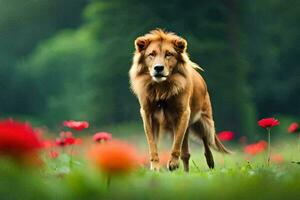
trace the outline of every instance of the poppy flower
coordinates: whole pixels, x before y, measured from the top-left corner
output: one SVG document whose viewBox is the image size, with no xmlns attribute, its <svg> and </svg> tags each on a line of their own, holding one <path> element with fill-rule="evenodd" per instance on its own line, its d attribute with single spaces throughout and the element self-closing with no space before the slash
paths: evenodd
<svg viewBox="0 0 300 200">
<path fill-rule="evenodd" d="M 218 138 L 222 141 L 229 141 L 233 139 L 234 135 L 234 133 L 230 131 L 223 131 L 218 134 Z"/>
<path fill-rule="evenodd" d="M 43 146 L 42 142 L 33 129 L 28 123 L 23 123 L 10 119 L 8 120 L 0 121 L 0 156 L 7 156 L 17 161 L 25 162 L 27 164 L 36 164 L 41 161 L 38 154 L 38 150 Z"/>
<path fill-rule="evenodd" d="M 65 138 L 65 141 L 66 145 L 71 145 L 75 144 L 76 139 L 72 137 L 67 137 L 69 138 Z"/>
<path fill-rule="evenodd" d="M 64 132 L 63 130 L 60 134 L 60 137 L 56 139 L 55 144 L 58 146 L 65 147 L 63 146 L 74 145 L 78 145 L 82 144 L 82 139 L 80 138 L 74 138 L 72 132 L 68 131 Z"/>
<path fill-rule="evenodd" d="M 276 164 L 282 164 L 284 161 L 284 157 L 282 155 L 278 154 L 272 154 L 271 157 L 271 162 L 275 163 Z"/>
<path fill-rule="evenodd" d="M 71 120 L 67 121 L 64 121 L 63 124 L 65 126 L 78 131 L 81 131 L 89 127 L 89 123 L 85 121 L 78 121 Z"/>
<path fill-rule="evenodd" d="M 293 123 L 289 126 L 288 131 L 290 133 L 295 133 L 299 131 L 299 125 L 297 123 Z"/>
<path fill-rule="evenodd" d="M 265 119 L 261 119 L 258 123 L 259 127 L 260 125 L 261 127 L 266 129 L 269 128 L 279 125 L 279 121 L 277 119 L 273 118 L 263 118 Z"/>
<path fill-rule="evenodd" d="M 56 144 L 51 140 L 43 140 L 42 143 L 44 149 L 48 149 L 54 146 Z"/>
<path fill-rule="evenodd" d="M 83 142 L 82 138 L 75 138 L 74 145 L 81 145 Z"/>
<path fill-rule="evenodd" d="M 262 141 L 260 141 L 256 143 L 250 144 L 246 146 L 245 145 L 244 152 L 251 155 L 256 155 L 263 152 L 263 150 L 264 152 L 267 146 L 268 146 L 266 141 L 260 140 Z"/>
<path fill-rule="evenodd" d="M 258 123 L 258 125 L 265 129 L 267 131 L 268 135 L 268 159 L 267 161 L 269 166 L 271 159 L 271 127 L 273 127 L 279 125 L 279 121 L 277 119 L 273 118 L 267 118 L 260 120 Z"/>
<path fill-rule="evenodd" d="M 103 172 L 109 175 L 114 175 L 127 173 L 133 170 L 138 166 L 138 162 L 139 160 L 134 147 L 124 142 L 114 140 L 116 141 L 109 141 L 100 145 L 99 144 L 92 147 L 90 151 L 89 152 L 89 157 L 94 164 L 99 169 Z"/>
<path fill-rule="evenodd" d="M 66 146 L 65 139 L 63 138 L 58 138 L 55 140 L 55 144 L 58 146 L 62 146 L 60 147 Z"/>
<path fill-rule="evenodd" d="M 55 151 L 50 151 L 49 153 L 49 157 L 52 159 L 56 159 L 59 155 L 59 152 Z"/>
<path fill-rule="evenodd" d="M 60 133 L 60 137 L 63 138 L 73 137 L 73 133 L 69 131 L 63 131 Z"/>
<path fill-rule="evenodd" d="M 76 140 L 76 139 L 72 137 L 67 137 L 69 138 L 57 138 L 55 142 L 56 145 L 59 146 L 63 147 L 66 146 L 75 144 Z"/>
<path fill-rule="evenodd" d="M 112 135 L 110 133 L 104 132 L 99 132 L 97 133 L 93 136 L 93 140 L 96 142 L 107 141 L 112 139 Z"/>
</svg>

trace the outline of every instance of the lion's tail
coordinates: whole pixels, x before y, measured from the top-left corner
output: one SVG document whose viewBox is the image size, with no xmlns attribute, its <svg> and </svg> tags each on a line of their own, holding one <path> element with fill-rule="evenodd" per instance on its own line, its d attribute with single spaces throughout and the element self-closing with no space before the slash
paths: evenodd
<svg viewBox="0 0 300 200">
<path fill-rule="evenodd" d="M 221 153 L 223 153 L 228 154 L 233 153 L 225 147 L 219 139 L 216 134 L 214 123 L 215 122 L 211 119 L 207 117 L 203 117 L 198 127 L 193 127 L 196 128 L 197 135 L 201 137 L 198 137 L 203 139 L 203 142 L 207 142 L 208 146 Z"/>
<path fill-rule="evenodd" d="M 225 147 L 219 139 L 215 133 L 214 140 L 214 145 L 212 145 L 212 148 L 221 153 L 229 154 L 233 153 Z"/>
</svg>

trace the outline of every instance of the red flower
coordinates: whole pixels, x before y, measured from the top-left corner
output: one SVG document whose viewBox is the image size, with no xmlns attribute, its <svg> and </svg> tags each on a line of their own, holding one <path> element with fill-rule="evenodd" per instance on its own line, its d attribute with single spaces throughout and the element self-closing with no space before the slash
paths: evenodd
<svg viewBox="0 0 300 200">
<path fill-rule="evenodd" d="M 267 145 L 267 142 L 266 142 L 262 140 L 260 141 L 259 142 L 247 145 L 244 149 L 244 152 L 251 155 L 255 155 L 262 152 L 266 149 Z"/>
<path fill-rule="evenodd" d="M 87 128 L 89 127 L 89 123 L 85 121 L 78 121 L 71 120 L 67 121 L 64 121 L 63 124 L 65 126 L 78 131 L 82 131 L 82 130 Z"/>
<path fill-rule="evenodd" d="M 272 154 L 270 159 L 271 159 L 272 162 L 276 164 L 282 164 L 284 161 L 284 159 L 282 155 L 278 154 Z"/>
<path fill-rule="evenodd" d="M 59 155 L 59 152 L 55 151 L 50 151 L 49 153 L 49 157 L 52 159 L 56 159 Z"/>
<path fill-rule="evenodd" d="M 273 118 L 264 118 L 266 119 L 261 119 L 258 123 L 259 127 L 260 125 L 261 127 L 267 129 L 265 128 L 269 128 L 279 125 L 279 121 L 277 119 Z"/>
<path fill-rule="evenodd" d="M 111 140 L 112 139 L 112 135 L 110 133 L 104 132 L 99 132 L 97 133 L 93 136 L 93 140 L 96 142 L 105 141 Z"/>
<path fill-rule="evenodd" d="M 18 161 L 24 161 L 28 164 L 41 164 L 38 154 L 38 150 L 43 146 L 41 141 L 34 130 L 29 124 L 25 123 L 18 122 L 11 119 L 10 120 L 0 121 L 0 155 L 8 156 Z M 32 163 L 28 163 L 28 161 L 31 162 Z"/>
<path fill-rule="evenodd" d="M 73 133 L 69 131 L 63 131 L 60 133 L 60 137 L 63 138 L 73 137 Z"/>
<path fill-rule="evenodd" d="M 75 145 L 79 145 L 82 144 L 82 139 L 80 138 L 74 138 L 72 134 L 73 133 L 68 131 L 66 132 L 62 132 L 60 133 L 60 137 L 56 139 L 55 144 L 58 146 L 62 146 L 62 147 L 75 144 Z"/>
<path fill-rule="evenodd" d="M 297 123 L 293 123 L 289 126 L 288 131 L 290 133 L 295 133 L 299 131 L 299 125 Z"/>
<path fill-rule="evenodd" d="M 91 160 L 95 165 L 98 168 L 105 173 L 112 175 L 130 172 L 131 171 L 135 169 L 138 165 L 139 160 L 135 150 L 134 147 L 124 142 L 118 141 L 109 141 L 105 143 L 102 143 L 104 144 L 94 146 L 89 152 L 89 156 Z"/>
<path fill-rule="evenodd" d="M 65 138 L 65 144 L 67 145 L 71 145 L 75 144 L 75 140 L 76 142 L 75 138 L 71 137 L 67 137 L 69 138 Z"/>
<path fill-rule="evenodd" d="M 81 145 L 83 142 L 82 138 L 75 138 L 74 144 L 77 145 Z"/>
<path fill-rule="evenodd" d="M 234 133 L 230 131 L 223 131 L 218 134 L 218 138 L 222 141 L 229 141 L 233 139 L 234 135 Z"/>
<path fill-rule="evenodd" d="M 55 140 L 55 144 L 58 146 L 63 146 L 61 147 L 66 146 L 65 139 L 63 138 L 58 138 Z"/>
<path fill-rule="evenodd" d="M 63 147 L 66 146 L 75 144 L 76 140 L 76 139 L 72 137 L 67 137 L 69 138 L 57 138 L 55 142 L 56 145 L 59 146 Z"/>
<path fill-rule="evenodd" d="M 54 142 L 51 140 L 44 140 L 42 141 L 43 147 L 43 148 L 47 149 L 53 147 L 54 146 Z"/>
</svg>

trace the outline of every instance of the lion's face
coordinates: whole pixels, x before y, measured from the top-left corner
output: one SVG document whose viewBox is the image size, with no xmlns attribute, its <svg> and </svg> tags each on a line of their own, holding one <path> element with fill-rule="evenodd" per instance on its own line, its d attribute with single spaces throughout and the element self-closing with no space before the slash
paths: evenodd
<svg viewBox="0 0 300 200">
<path fill-rule="evenodd" d="M 174 68 L 178 65 L 179 57 L 180 59 L 180 54 L 184 52 L 186 47 L 186 41 L 178 36 L 171 35 L 168 37 L 158 39 L 147 36 L 137 38 L 135 42 L 137 51 L 144 55 L 142 60 L 144 67 L 146 67 L 153 81 L 160 82 L 167 80 L 172 73 Z"/>
<path fill-rule="evenodd" d="M 166 80 L 168 76 L 172 73 L 173 68 L 177 65 L 177 57 L 178 57 L 177 53 L 174 48 L 174 45 L 168 41 L 155 41 L 150 43 L 145 52 L 144 59 L 145 66 L 147 67 L 153 80 L 158 82 Z"/>
</svg>

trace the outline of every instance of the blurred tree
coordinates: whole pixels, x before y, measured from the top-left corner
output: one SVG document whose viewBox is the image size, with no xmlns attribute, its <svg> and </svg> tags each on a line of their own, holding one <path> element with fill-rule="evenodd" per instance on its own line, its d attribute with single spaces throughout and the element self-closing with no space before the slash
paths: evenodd
<svg viewBox="0 0 300 200">
<path fill-rule="evenodd" d="M 294 0 L 289 0 L 285 1 L 279 0 L 272 0 L 258 1 L 248 1 L 248 15 L 245 15 L 245 24 L 244 28 L 247 33 L 248 41 L 247 50 L 248 58 L 251 63 L 251 71 L 249 83 L 254 87 L 253 96 L 259 112 L 260 117 L 281 114 L 294 115 L 300 118 L 300 74 L 299 61 L 300 51 L 299 40 L 300 30 L 299 26 L 300 14 L 299 10 L 300 6 L 300 1 Z"/>
<path fill-rule="evenodd" d="M 21 77 L 15 77 L 16 65 L 21 61 L 32 51 L 41 40 L 51 36 L 58 30 L 64 28 L 70 28 L 78 26 L 81 21 L 81 16 L 80 14 L 85 5 L 87 4 L 88 0 L 50 0 L 28 0 L 24 1 L 18 0 L 0 0 L 0 89 L 3 95 L 0 95 L 0 114 L 7 113 L 22 113 L 27 109 L 23 106 L 19 106 L 22 100 L 18 99 L 18 92 L 14 90 L 15 82 Z"/>
<path fill-rule="evenodd" d="M 0 88 L 2 92 L 0 96 L 0 113 L 16 113 L 37 116 L 51 124 L 67 118 L 87 119 L 98 124 L 136 120 L 140 118 L 137 99 L 129 92 L 128 74 L 134 49 L 133 41 L 137 37 L 157 27 L 176 32 L 188 40 L 188 49 L 192 60 L 201 65 L 205 70 L 202 74 L 208 83 L 213 105 L 217 129 L 231 129 L 239 135 L 255 133 L 256 115 L 260 117 L 283 113 L 289 115 L 300 115 L 300 98 L 299 44 L 299 0 L 276 0 L 256 1 L 218 0 L 205 1 L 185 0 L 153 1 L 143 0 L 78 0 L 50 1 L 46 0 L 10 1 L 0 0 Z M 81 24 L 81 10 L 90 1 L 83 14 L 84 18 L 83 23 L 78 29 L 73 30 Z"/>
<path fill-rule="evenodd" d="M 19 73 L 23 75 L 23 79 L 17 80 L 18 86 L 17 91 L 22 91 L 23 85 L 27 85 L 27 90 L 18 94 L 22 102 L 20 105 L 26 105 L 27 112 L 37 115 L 45 119 L 47 125 L 59 124 L 62 120 L 71 119 L 79 119 L 89 120 L 89 114 L 93 108 L 89 105 L 93 92 L 93 86 L 90 85 L 90 79 L 92 71 L 91 68 L 96 62 L 95 58 L 99 43 L 93 39 L 89 33 L 88 29 L 81 29 L 77 31 L 67 30 L 44 42 L 40 45 L 24 63 L 20 65 Z"/>
</svg>

